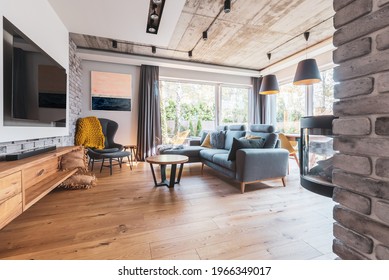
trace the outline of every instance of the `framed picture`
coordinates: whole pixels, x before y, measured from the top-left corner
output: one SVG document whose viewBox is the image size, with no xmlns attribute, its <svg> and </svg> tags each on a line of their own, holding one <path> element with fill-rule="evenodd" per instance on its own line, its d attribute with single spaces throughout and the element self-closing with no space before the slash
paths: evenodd
<svg viewBox="0 0 389 280">
<path fill-rule="evenodd" d="M 127 74 L 92 71 L 91 72 L 91 96 L 92 110 L 126 111 L 131 111 L 131 75 Z"/>
</svg>

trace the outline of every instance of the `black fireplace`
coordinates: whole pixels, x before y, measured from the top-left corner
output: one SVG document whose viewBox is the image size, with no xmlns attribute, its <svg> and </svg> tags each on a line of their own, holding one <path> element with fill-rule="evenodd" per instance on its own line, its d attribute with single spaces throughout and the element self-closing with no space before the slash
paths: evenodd
<svg viewBox="0 0 389 280">
<path fill-rule="evenodd" d="M 329 197 L 332 197 L 334 186 L 332 182 L 333 157 L 336 152 L 333 148 L 332 121 L 336 118 L 331 115 L 325 115 L 323 116 L 311 116 L 301 118 L 301 128 L 300 157 L 300 184 L 306 189 L 318 194 Z"/>
</svg>

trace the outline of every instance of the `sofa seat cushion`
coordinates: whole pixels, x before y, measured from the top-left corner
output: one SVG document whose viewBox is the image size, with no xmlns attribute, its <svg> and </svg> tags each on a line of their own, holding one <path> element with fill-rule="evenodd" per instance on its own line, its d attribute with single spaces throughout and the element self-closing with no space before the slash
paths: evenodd
<svg viewBox="0 0 389 280">
<path fill-rule="evenodd" d="M 233 171 L 237 170 L 236 169 L 236 161 L 229 161 L 228 158 L 228 153 L 224 154 L 215 154 L 213 158 L 213 162 L 218 165 Z"/>
<path fill-rule="evenodd" d="M 207 160 L 212 162 L 213 160 L 214 155 L 219 154 L 224 154 L 228 155 L 228 151 L 223 149 L 204 149 L 200 151 L 200 157 Z"/>
</svg>

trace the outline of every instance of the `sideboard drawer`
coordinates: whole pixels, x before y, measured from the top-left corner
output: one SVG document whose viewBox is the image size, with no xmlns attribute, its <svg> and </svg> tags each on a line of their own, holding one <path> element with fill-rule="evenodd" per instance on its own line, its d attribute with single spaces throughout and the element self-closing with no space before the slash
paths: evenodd
<svg viewBox="0 0 389 280">
<path fill-rule="evenodd" d="M 0 204 L 6 201 L 10 198 L 22 192 L 21 187 L 21 172 L 19 171 L 7 176 L 0 178 Z"/>
<path fill-rule="evenodd" d="M 29 167 L 24 170 L 23 171 L 23 189 L 26 191 L 31 187 L 38 183 L 49 176 L 54 174 L 59 171 L 58 170 L 58 158 L 52 158 L 38 165 Z"/>
<path fill-rule="evenodd" d="M 7 176 L 0 178 L 0 229 L 2 228 L 16 217 L 22 213 L 23 207 L 22 201 L 21 180 L 21 172 L 19 171 Z"/>
</svg>

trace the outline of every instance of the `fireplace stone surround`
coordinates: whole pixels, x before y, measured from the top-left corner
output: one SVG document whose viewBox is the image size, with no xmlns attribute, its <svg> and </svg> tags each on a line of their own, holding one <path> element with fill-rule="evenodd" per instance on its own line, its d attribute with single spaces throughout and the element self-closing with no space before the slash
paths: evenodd
<svg viewBox="0 0 389 280">
<path fill-rule="evenodd" d="M 338 118 L 333 123 L 333 132 L 337 136 L 334 141 L 334 149 L 340 152 L 334 158 L 333 182 L 338 186 L 334 189 L 333 199 L 337 204 L 332 211 L 335 221 L 333 230 L 334 234 L 333 251 L 342 259 L 389 259 L 389 0 L 334 0 L 333 5 L 335 11 L 334 24 L 336 31 L 333 38 L 334 46 L 338 48 L 333 52 L 333 60 L 338 65 L 334 70 L 334 80 L 339 83 L 335 86 L 334 92 L 335 98 L 340 100 L 334 103 L 334 113 Z"/>
</svg>

